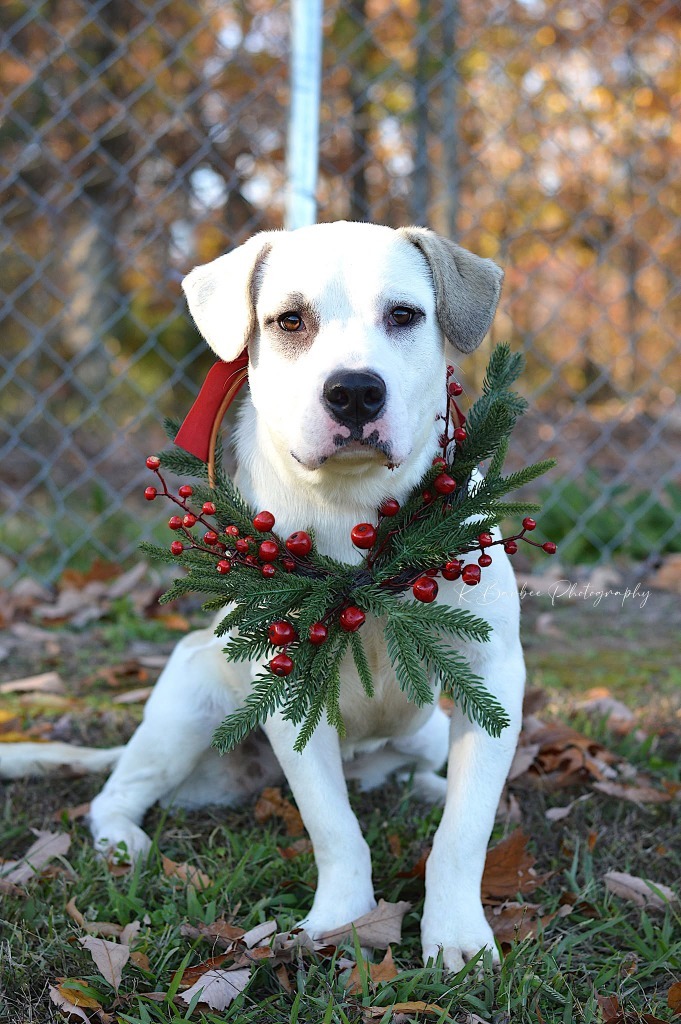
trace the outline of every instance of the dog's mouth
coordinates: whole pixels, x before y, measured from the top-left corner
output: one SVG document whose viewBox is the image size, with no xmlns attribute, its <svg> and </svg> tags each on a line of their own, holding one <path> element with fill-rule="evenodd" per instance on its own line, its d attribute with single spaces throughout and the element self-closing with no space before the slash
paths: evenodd
<svg viewBox="0 0 681 1024">
<path fill-rule="evenodd" d="M 317 469 L 332 460 L 334 464 L 365 465 L 370 463 L 381 464 L 391 469 L 396 468 L 390 442 L 381 440 L 378 431 L 374 431 L 366 437 L 360 437 L 356 435 L 344 436 L 336 433 L 333 438 L 334 450 L 320 456 L 313 465 L 302 459 L 292 450 L 290 454 L 298 463 L 309 469 Z"/>
</svg>

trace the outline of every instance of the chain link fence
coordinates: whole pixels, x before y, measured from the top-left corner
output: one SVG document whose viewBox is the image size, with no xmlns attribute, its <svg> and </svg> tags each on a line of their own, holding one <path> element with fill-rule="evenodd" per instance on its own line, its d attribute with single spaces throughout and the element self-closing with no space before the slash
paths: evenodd
<svg viewBox="0 0 681 1024">
<path fill-rule="evenodd" d="M 533 405 L 514 448 L 518 459 L 559 458 L 544 516 L 567 558 L 645 557 L 681 547 L 681 413 L 675 396 L 681 379 L 678 345 L 681 257 L 681 9 L 676 2 L 561 0 L 333 0 L 325 5 L 319 197 L 320 220 L 352 219 L 426 224 L 505 266 L 507 283 L 491 341 L 509 339 L 529 356 L 525 387 Z M 10 0 L 2 6 L 0 166 L 2 328 L 0 333 L 2 510 L 0 548 L 5 582 L 28 572 L 53 582 L 67 565 L 134 557 L 140 538 L 159 530 L 163 511 L 142 501 L 144 455 L 162 445 L 161 418 L 184 413 L 212 360 L 185 313 L 179 283 L 184 273 L 264 228 L 282 226 L 288 93 L 289 8 L 276 0 L 94 0 L 53 0 L 39 4 Z M 476 388 L 489 351 L 488 343 L 461 367 L 467 386 Z"/>
</svg>

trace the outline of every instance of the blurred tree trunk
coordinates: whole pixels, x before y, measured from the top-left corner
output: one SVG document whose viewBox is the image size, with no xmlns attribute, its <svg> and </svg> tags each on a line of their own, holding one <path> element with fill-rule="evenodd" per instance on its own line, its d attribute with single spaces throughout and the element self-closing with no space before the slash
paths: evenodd
<svg viewBox="0 0 681 1024">
<path fill-rule="evenodd" d="M 358 44 L 354 49 L 349 87 L 352 108 L 351 119 L 352 142 L 350 186 L 350 220 L 368 221 L 370 213 L 365 169 L 370 153 L 369 127 L 370 121 L 367 87 L 367 63 L 371 47 L 366 13 L 365 0 L 350 0 L 349 5 L 357 31 Z"/>
</svg>

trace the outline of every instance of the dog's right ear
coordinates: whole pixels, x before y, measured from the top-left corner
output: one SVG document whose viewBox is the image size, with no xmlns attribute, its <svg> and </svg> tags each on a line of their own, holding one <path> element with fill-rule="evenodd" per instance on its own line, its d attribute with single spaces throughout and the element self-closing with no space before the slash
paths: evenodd
<svg viewBox="0 0 681 1024">
<path fill-rule="evenodd" d="M 248 344 L 255 327 L 255 285 L 257 272 L 270 250 L 274 239 L 280 232 L 266 231 L 257 234 L 242 245 L 204 265 L 195 268 L 181 281 L 190 312 L 200 333 L 218 356 L 226 362 L 234 360 Z"/>
</svg>

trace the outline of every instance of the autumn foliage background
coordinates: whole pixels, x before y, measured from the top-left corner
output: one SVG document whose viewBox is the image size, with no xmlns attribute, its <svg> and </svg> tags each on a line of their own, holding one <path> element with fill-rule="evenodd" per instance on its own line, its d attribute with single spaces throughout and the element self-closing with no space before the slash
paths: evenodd
<svg viewBox="0 0 681 1024">
<path fill-rule="evenodd" d="M 529 356 L 525 386 L 534 407 L 517 444 L 517 461 L 558 456 L 557 488 L 550 499 L 567 553 L 578 538 L 589 558 L 608 557 L 630 543 L 637 558 L 680 545 L 678 524 L 681 421 L 675 396 L 681 379 L 678 351 L 681 185 L 681 14 L 677 5 L 654 1 L 598 4 L 580 0 L 332 0 L 325 4 L 319 219 L 369 219 L 390 224 L 424 223 L 504 265 L 505 291 L 491 341 L 509 340 Z M 141 506 L 142 456 L 161 443 L 160 418 L 185 411 L 211 359 L 184 311 L 179 284 L 183 274 L 261 229 L 282 226 L 288 101 L 289 6 L 272 0 L 215 3 L 52 0 L 40 6 L 9 0 L 0 6 L 6 42 L 0 72 L 4 103 L 0 158 L 3 401 L 0 419 L 3 521 L 0 540 L 10 578 L 30 570 L 49 580 L 78 560 L 129 558 L 162 511 Z M 472 394 L 479 383 L 489 349 L 486 345 L 461 371 Z M 636 549 L 643 516 L 655 514 L 657 527 Z"/>
</svg>

